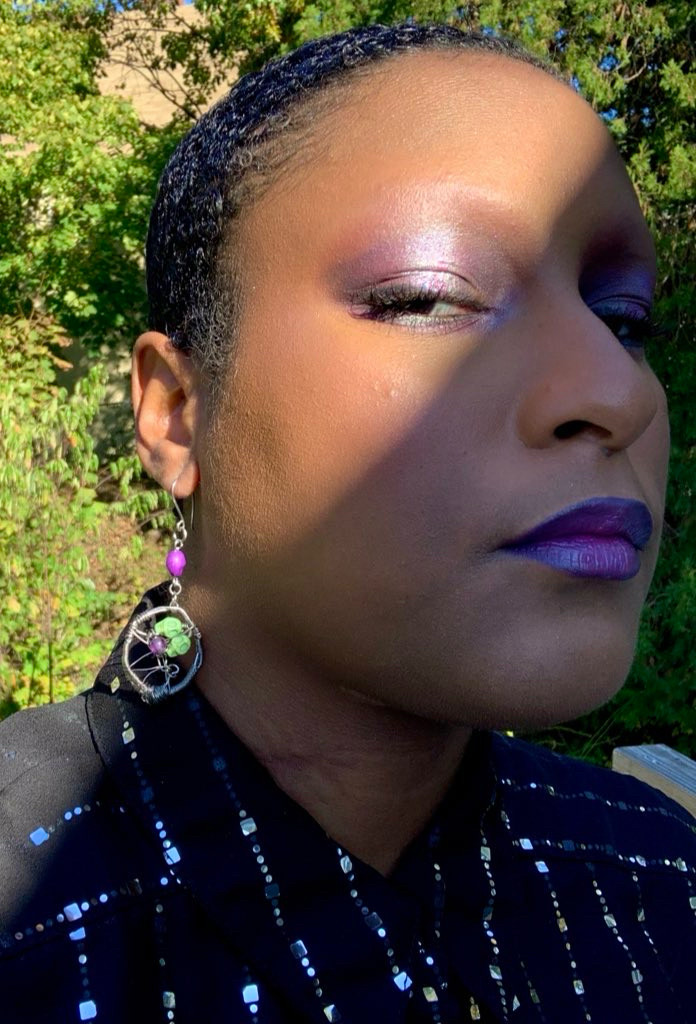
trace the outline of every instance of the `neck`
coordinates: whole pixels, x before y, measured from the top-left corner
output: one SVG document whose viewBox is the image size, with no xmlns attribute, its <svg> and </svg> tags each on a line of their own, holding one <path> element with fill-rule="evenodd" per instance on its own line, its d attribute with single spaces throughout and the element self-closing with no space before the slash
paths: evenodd
<svg viewBox="0 0 696 1024">
<path fill-rule="evenodd" d="M 205 661 L 196 679 L 200 690 L 230 728 L 266 768 L 278 786 L 309 813 L 337 843 L 386 876 L 391 872 L 404 849 L 422 830 L 441 801 L 457 769 L 470 735 L 470 729 L 430 722 L 384 706 L 312 671 L 286 651 L 277 651 L 267 638 L 256 636 L 248 623 L 238 631 L 202 628 L 205 635 L 225 638 L 206 644 Z M 229 665 L 236 666 L 231 679 Z"/>
</svg>

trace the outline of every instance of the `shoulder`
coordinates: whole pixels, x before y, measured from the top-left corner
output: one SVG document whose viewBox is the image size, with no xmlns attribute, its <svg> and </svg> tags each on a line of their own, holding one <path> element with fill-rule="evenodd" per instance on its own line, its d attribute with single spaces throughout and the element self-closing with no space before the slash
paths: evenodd
<svg viewBox="0 0 696 1024">
<path fill-rule="evenodd" d="M 530 921 L 534 922 L 534 940 L 529 940 L 525 964 L 541 978 L 568 978 L 568 963 L 576 973 L 570 998 L 584 994 L 595 1020 L 595 1004 L 602 1020 L 638 1020 L 637 994 L 644 1018 L 663 1021 L 686 1021 L 686 1007 L 693 1004 L 693 952 L 696 939 L 696 819 L 666 796 L 638 780 L 512 737 L 492 734 L 490 760 L 497 784 L 485 818 L 481 858 L 498 892 L 496 907 L 508 910 L 507 927 L 514 936 L 524 935 Z M 552 1015 L 554 1020 L 565 1019 L 567 1006 Z"/>
<path fill-rule="evenodd" d="M 64 814 L 87 801 L 102 773 L 102 764 L 92 741 L 86 713 L 85 695 L 80 695 L 65 702 L 17 712 L 0 724 L 0 859 L 9 842 L 20 834 L 25 838 L 32 832 L 34 843 L 38 842 L 59 813 Z"/>
<path fill-rule="evenodd" d="M 686 860 L 696 870 L 696 820 L 686 810 L 659 791 L 639 780 L 579 759 L 558 754 L 546 748 L 516 738 L 493 734 L 492 757 L 501 796 L 507 813 L 525 835 L 535 832 L 540 836 L 555 835 L 568 852 L 582 852 L 594 857 L 605 855 L 629 866 L 644 861 L 653 865 L 681 870 Z"/>
<path fill-rule="evenodd" d="M 575 757 L 559 754 L 543 746 L 514 737 L 494 733 L 492 741 L 493 756 L 502 782 L 517 789 L 541 790 L 555 796 L 557 788 L 568 796 L 575 794 L 587 800 L 603 802 L 628 801 L 660 808 L 696 827 L 696 820 L 670 798 L 646 783 L 632 777 Z"/>
<path fill-rule="evenodd" d="M 74 818 L 81 818 L 86 804 L 91 809 L 102 780 L 102 764 L 92 741 L 86 714 L 85 696 L 81 695 L 63 703 L 18 712 L 0 724 L 0 871 L 7 879 L 32 850 L 45 845 Z"/>
<path fill-rule="evenodd" d="M 43 766 L 49 765 L 62 776 L 77 762 L 95 759 L 96 753 L 91 739 L 86 713 L 84 694 L 61 703 L 24 710 L 16 713 L 0 723 L 0 794 L 6 795 L 14 786 L 32 782 L 30 776 L 36 771 L 41 772 Z"/>
<path fill-rule="evenodd" d="M 103 910 L 112 912 L 110 892 L 130 894 L 130 880 L 137 879 L 150 859 L 136 828 L 129 819 L 92 740 L 87 711 L 87 693 L 60 704 L 19 712 L 0 724 L 0 950 L 10 954 L 56 937 L 80 912 L 75 909 L 72 918 L 64 908 L 93 905 L 110 898 Z"/>
</svg>

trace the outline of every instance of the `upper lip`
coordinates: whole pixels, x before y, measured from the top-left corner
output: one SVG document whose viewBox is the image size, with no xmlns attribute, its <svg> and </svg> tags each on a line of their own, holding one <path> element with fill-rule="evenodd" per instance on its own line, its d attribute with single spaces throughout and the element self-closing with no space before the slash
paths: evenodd
<svg viewBox="0 0 696 1024">
<path fill-rule="evenodd" d="M 502 547 L 519 547 L 556 539 L 582 536 L 619 537 L 626 539 L 637 549 L 643 549 L 648 542 L 653 530 L 653 521 L 648 507 L 642 501 L 613 497 L 597 497 L 588 499 L 562 509 L 521 536 L 506 543 Z"/>
</svg>

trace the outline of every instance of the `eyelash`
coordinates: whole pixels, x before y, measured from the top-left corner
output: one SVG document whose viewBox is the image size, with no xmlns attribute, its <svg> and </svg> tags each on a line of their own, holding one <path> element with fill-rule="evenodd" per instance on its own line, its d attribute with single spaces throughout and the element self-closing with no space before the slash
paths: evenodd
<svg viewBox="0 0 696 1024">
<path fill-rule="evenodd" d="M 643 349 L 653 341 L 665 334 L 664 327 L 647 310 L 642 313 L 636 313 L 634 307 L 620 311 L 610 312 L 595 311 L 596 314 L 612 332 L 620 343 L 627 349 Z M 620 332 L 629 324 L 630 335 L 638 340 L 627 342 Z"/>
<path fill-rule="evenodd" d="M 366 309 L 356 314 L 362 318 L 389 323 L 397 323 L 412 318 L 411 323 L 416 329 L 430 330 L 462 324 L 462 320 L 470 323 L 477 315 L 489 311 L 487 307 L 475 298 L 454 295 L 444 287 L 440 288 L 425 284 L 421 286 L 390 284 L 373 288 L 355 304 Z M 453 306 L 461 306 L 463 311 L 458 315 L 429 317 L 427 309 L 417 308 L 433 306 L 439 303 L 447 303 Z M 421 321 L 420 325 L 414 321 Z"/>
<path fill-rule="evenodd" d="M 426 331 L 446 327 L 460 326 L 463 321 L 469 325 L 479 315 L 490 310 L 477 299 L 454 295 L 447 288 L 424 284 L 420 286 L 389 284 L 370 289 L 358 304 L 366 309 L 356 314 L 362 318 L 389 323 L 410 322 L 411 327 Z M 638 313 L 636 306 L 632 304 L 616 310 L 593 310 L 626 349 L 644 350 L 651 342 L 665 335 L 664 327 L 645 309 Z M 460 315 L 430 317 L 422 307 L 433 306 L 442 302 L 467 309 Z"/>
</svg>

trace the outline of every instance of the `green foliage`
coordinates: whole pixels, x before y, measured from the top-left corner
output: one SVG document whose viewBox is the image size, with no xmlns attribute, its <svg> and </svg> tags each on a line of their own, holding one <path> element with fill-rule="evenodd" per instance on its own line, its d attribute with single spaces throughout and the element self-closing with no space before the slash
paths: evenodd
<svg viewBox="0 0 696 1024">
<path fill-rule="evenodd" d="M 105 652 L 103 643 L 94 639 L 95 624 L 106 616 L 115 596 L 97 589 L 90 574 L 89 544 L 95 540 L 105 507 L 98 502 L 96 490 L 98 467 L 89 428 L 97 411 L 102 392 L 102 372 L 96 367 L 79 383 L 71 395 L 54 383 L 60 363 L 48 342 L 59 344 L 63 339 L 51 323 L 5 318 L 0 320 L 0 357 L 4 370 L 4 385 L 0 400 L 0 607 L 0 712 L 69 695 L 76 684 L 86 686 L 97 661 Z"/>
<path fill-rule="evenodd" d="M 139 546 L 123 542 L 109 551 L 106 566 L 100 540 L 119 514 L 161 519 L 163 502 L 158 492 L 142 488 L 140 468 L 131 450 L 100 468 L 95 451 L 95 427 L 104 391 L 103 361 L 69 389 L 56 385 L 57 373 L 70 367 L 54 353 L 76 343 L 94 351 L 125 348 L 145 321 L 142 250 L 148 215 L 158 173 L 180 131 L 153 132 L 140 125 L 130 104 L 99 95 L 97 76 L 109 22 L 107 9 L 82 1 L 16 4 L 2 0 L 0 7 L 0 354 L 4 370 L 0 409 L 0 715 L 18 707 L 63 697 L 89 684 L 113 637 L 111 617 L 124 601 L 120 591 L 102 586 L 103 579 L 127 579 L 123 548 Z M 107 505 L 99 498 L 116 490 L 118 500 Z"/>
<path fill-rule="evenodd" d="M 55 319 L 71 338 L 95 351 L 124 344 L 145 322 L 142 252 L 147 220 L 159 170 L 179 133 L 156 133 L 141 126 L 130 103 L 98 94 L 97 64 L 104 51 L 103 33 L 109 24 L 96 6 L 83 1 L 59 3 L 30 1 L 22 6 L 3 0 L 0 4 L 0 179 L 0 314 L 28 316 L 38 311 Z"/>
<path fill-rule="evenodd" d="M 111 504 L 113 514 L 128 518 L 138 524 L 139 529 L 148 528 L 167 529 L 171 524 L 172 505 L 168 495 L 158 488 L 145 486 L 144 474 L 139 458 L 130 451 L 109 462 L 108 469 L 109 479 L 117 484 L 118 494 L 113 496 Z"/>
</svg>

